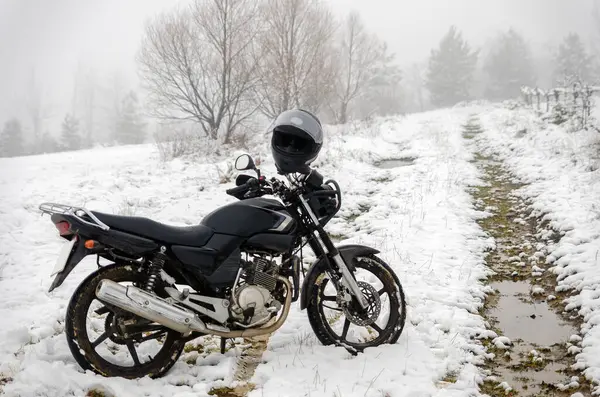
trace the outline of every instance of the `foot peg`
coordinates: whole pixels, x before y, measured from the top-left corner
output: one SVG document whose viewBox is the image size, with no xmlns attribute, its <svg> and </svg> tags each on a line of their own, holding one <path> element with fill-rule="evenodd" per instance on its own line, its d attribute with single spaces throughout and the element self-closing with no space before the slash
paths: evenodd
<svg viewBox="0 0 600 397">
<path fill-rule="evenodd" d="M 184 288 L 180 296 L 180 300 L 184 300 L 189 296 L 190 292 L 189 288 Z"/>
</svg>

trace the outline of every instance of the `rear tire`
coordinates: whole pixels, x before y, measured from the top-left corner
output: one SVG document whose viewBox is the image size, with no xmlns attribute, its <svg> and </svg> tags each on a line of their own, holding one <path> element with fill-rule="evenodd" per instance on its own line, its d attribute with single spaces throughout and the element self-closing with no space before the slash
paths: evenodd
<svg viewBox="0 0 600 397">
<path fill-rule="evenodd" d="M 145 280 L 146 275 L 131 265 L 113 264 L 101 268 L 92 273 L 78 286 L 71 299 L 66 313 L 65 331 L 69 348 L 77 363 L 85 370 L 91 370 L 98 374 L 109 377 L 121 377 L 132 379 L 148 376 L 152 378 L 162 377 L 177 361 L 185 346 L 185 340 L 181 339 L 181 334 L 175 331 L 169 330 L 159 352 L 148 362 L 136 364 L 130 368 L 112 363 L 104 359 L 96 350 L 89 338 L 86 326 L 87 324 L 88 311 L 92 302 L 97 299 L 95 295 L 96 288 L 101 280 L 108 279 L 117 282 L 131 282 L 140 283 Z"/>
</svg>

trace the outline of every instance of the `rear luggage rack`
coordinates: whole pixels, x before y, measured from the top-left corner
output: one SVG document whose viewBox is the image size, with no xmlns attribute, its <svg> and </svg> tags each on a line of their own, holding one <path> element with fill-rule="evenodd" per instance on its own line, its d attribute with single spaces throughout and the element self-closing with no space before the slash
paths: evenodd
<svg viewBox="0 0 600 397">
<path fill-rule="evenodd" d="M 42 203 L 39 207 L 40 211 L 49 215 L 56 214 L 72 215 L 73 216 L 83 223 L 92 226 L 97 227 L 105 231 L 107 231 L 111 228 L 102 222 L 90 211 L 84 208 L 60 204 L 54 203 Z M 88 221 L 82 217 L 85 213 L 93 222 Z"/>
</svg>

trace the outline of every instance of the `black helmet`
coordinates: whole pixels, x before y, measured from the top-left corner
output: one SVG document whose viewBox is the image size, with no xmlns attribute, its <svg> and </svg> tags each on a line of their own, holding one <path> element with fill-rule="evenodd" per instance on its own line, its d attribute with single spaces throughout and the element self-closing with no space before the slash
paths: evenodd
<svg viewBox="0 0 600 397">
<path fill-rule="evenodd" d="M 301 109 L 295 109 L 282 112 L 275 120 L 271 126 L 272 132 L 271 148 L 274 161 L 279 173 L 283 174 L 296 173 L 308 173 L 310 170 L 310 165 L 317 157 L 321 149 L 323 141 L 323 132 L 321 124 L 318 118 L 309 112 Z"/>
</svg>

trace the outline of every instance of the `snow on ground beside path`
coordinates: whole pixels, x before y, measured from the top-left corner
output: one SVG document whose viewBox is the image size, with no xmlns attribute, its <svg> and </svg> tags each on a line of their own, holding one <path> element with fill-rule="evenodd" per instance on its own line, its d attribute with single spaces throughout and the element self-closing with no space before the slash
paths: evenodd
<svg viewBox="0 0 600 397">
<path fill-rule="evenodd" d="M 557 276 L 559 292 L 573 290 L 576 295 L 566 298 L 565 303 L 568 310 L 578 309 L 580 314 L 584 317 L 582 351 L 577 357 L 577 368 L 587 368 L 584 373 L 588 379 L 600 382 L 600 323 L 600 227 L 600 135 L 594 131 L 565 132 L 561 127 L 545 123 L 527 109 L 511 110 L 498 107 L 479 114 L 485 131 L 479 138 L 479 145 L 487 153 L 496 152 L 515 175 L 530 185 L 522 188 L 522 194 L 531 199 L 535 215 L 544 215 L 543 219 L 549 221 L 552 228 L 564 235 L 558 244 L 548 243 L 548 260 Z"/>
<path fill-rule="evenodd" d="M 483 251 L 489 244 L 481 234 L 466 186 L 477 182 L 477 174 L 469 153 L 465 153 L 459 130 L 469 109 L 458 109 L 387 120 L 378 124 L 330 128 L 331 134 L 342 135 L 327 142 L 318 163 L 322 174 L 339 182 L 343 191 L 343 209 L 327 228 L 332 233 L 349 237 L 342 243 L 360 243 L 380 248 L 382 258 L 391 264 L 403 284 L 409 305 L 405 332 L 396 345 L 377 348 L 353 358 L 342 349 L 316 344 L 304 312 L 293 306 L 288 322 L 274 335 L 253 380 L 259 385 L 256 393 L 287 396 L 309 395 L 381 395 L 383 389 L 389 396 L 468 396 L 476 390 L 479 374 L 474 365 L 481 356 L 483 347 L 469 339 L 483 331 L 484 323 L 477 311 L 485 290 L 479 279 L 484 276 Z M 97 385 L 117 396 L 204 396 L 211 388 L 230 385 L 239 349 L 229 351 L 225 356 L 212 352 L 201 353 L 193 366 L 197 353 L 186 353 L 164 378 L 157 380 L 108 379 L 89 373 L 82 373 L 69 351 L 62 330 L 67 301 L 80 281 L 96 267 L 93 258 L 84 259 L 60 288 L 48 294 L 49 276 L 62 243 L 48 216 L 42 217 L 36 209 L 41 202 L 52 201 L 76 205 L 107 212 L 133 214 L 172 224 L 195 224 L 208 212 L 234 199 L 224 193 L 234 183 L 218 184 L 219 174 L 215 164 L 200 164 L 179 159 L 162 164 L 151 145 L 142 145 L 0 160 L 0 318 L 0 374 L 13 380 L 2 387 L 6 396 L 80 396 Z M 372 165 L 377 159 L 399 157 L 415 157 L 414 166 L 380 170 Z M 436 388 L 436 383 L 449 374 L 458 381 L 444 388 Z M 238 153 L 233 153 L 216 164 L 224 171 Z M 261 167 L 266 175 L 274 175 L 273 165 L 267 160 Z"/>
</svg>

